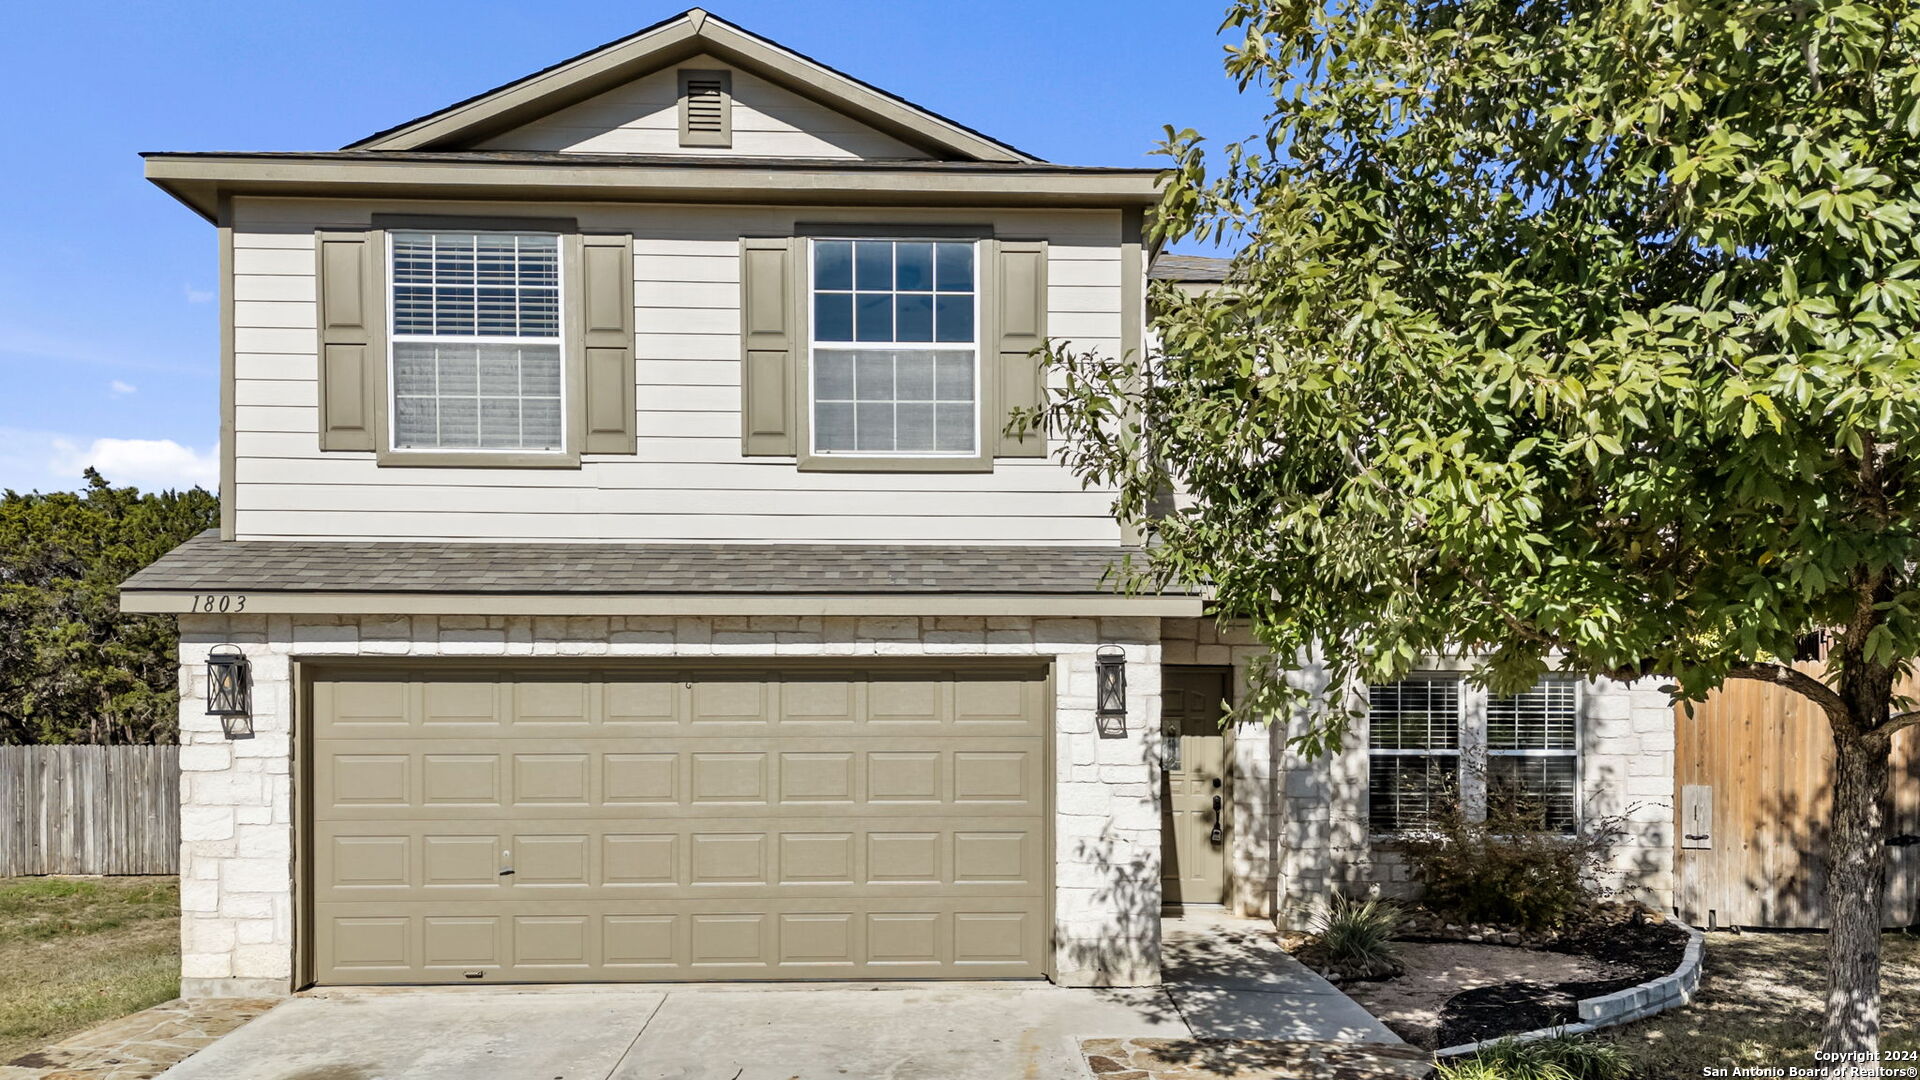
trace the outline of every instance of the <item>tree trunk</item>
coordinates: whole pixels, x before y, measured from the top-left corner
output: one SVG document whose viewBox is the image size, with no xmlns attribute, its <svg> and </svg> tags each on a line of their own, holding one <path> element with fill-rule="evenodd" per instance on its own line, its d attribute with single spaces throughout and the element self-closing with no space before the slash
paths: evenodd
<svg viewBox="0 0 1920 1080">
<path fill-rule="evenodd" d="M 1828 1053 L 1860 1054 L 1877 1051 L 1879 1037 L 1881 944 L 1887 864 L 1886 829 L 1889 812 L 1890 738 L 1871 729 L 1884 715 L 1884 704 L 1878 716 L 1860 716 L 1854 699 L 1856 726 L 1849 730 L 1839 723 L 1834 724 L 1835 760 L 1830 820 L 1827 898 L 1831 926 L 1829 946 L 1830 969 L 1821 1049 Z"/>
</svg>

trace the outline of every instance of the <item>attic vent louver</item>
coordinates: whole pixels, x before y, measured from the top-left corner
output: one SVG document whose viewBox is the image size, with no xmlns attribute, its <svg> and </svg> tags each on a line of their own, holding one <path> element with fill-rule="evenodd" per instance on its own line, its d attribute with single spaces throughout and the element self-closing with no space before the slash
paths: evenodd
<svg viewBox="0 0 1920 1080">
<path fill-rule="evenodd" d="M 680 145 L 687 147 L 731 147 L 731 72 L 723 70 L 687 70 L 679 71 Z"/>
</svg>

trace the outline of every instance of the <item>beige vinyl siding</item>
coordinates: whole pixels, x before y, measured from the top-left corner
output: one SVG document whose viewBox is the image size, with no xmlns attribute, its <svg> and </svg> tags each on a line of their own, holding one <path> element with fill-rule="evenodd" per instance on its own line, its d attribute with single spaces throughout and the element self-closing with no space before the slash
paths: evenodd
<svg viewBox="0 0 1920 1080">
<path fill-rule="evenodd" d="M 674 154 L 701 156 L 794 157 L 853 159 L 925 159 L 932 155 L 754 75 L 705 57 L 697 57 L 639 79 L 480 143 L 478 149 L 592 153 Z M 680 146 L 677 72 L 683 68 L 732 72 L 732 147 Z"/>
<path fill-rule="evenodd" d="M 796 224 L 867 217 L 871 212 L 786 208 L 417 205 L 406 209 L 449 214 L 563 214 L 578 217 L 583 226 L 634 234 L 637 455 L 586 455 L 579 469 L 378 468 L 371 453 L 318 450 L 313 228 L 364 222 L 375 208 L 314 201 L 241 199 L 235 209 L 235 504 L 239 539 L 485 539 L 884 542 L 1119 543 L 1109 492 L 1083 490 L 1076 477 L 1050 459 L 1000 460 L 992 473 L 799 473 L 791 458 L 743 458 L 740 451 L 739 236 L 789 234 Z M 1003 235 L 1049 240 L 1049 327 L 1078 347 L 1117 352 L 1122 337 L 1119 213 L 1036 211 L 889 212 L 884 220 L 994 225 Z"/>
</svg>

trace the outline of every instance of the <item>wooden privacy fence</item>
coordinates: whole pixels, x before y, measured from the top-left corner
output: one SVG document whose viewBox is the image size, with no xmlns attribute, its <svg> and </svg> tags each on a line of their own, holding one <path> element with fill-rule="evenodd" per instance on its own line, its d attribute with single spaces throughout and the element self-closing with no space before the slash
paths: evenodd
<svg viewBox="0 0 1920 1080">
<path fill-rule="evenodd" d="M 63 874 L 176 874 L 179 840 L 179 797 L 178 748 L 174 746 L 60 746 L 0 746 L 0 876 Z"/>
<path fill-rule="evenodd" d="M 1830 728 L 1822 712 L 1803 697 L 1773 685 L 1733 679 L 1691 710 L 1676 707 L 1676 906 L 1682 919 L 1697 926 L 1824 927 L 1828 814 L 1833 753 Z M 1887 925 L 1920 924 L 1920 728 L 1910 728 L 1896 736 L 1892 773 L 1893 807 L 1890 833 Z M 1794 666 L 1818 678 L 1824 665 L 1808 662 Z M 1902 691 L 1913 696 L 1919 688 L 1906 686 Z"/>
</svg>

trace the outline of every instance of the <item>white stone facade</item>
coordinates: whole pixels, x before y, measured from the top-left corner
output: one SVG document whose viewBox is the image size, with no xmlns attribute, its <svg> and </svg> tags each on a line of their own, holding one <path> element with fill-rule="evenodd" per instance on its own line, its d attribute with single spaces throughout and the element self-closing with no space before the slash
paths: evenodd
<svg viewBox="0 0 1920 1080">
<path fill-rule="evenodd" d="M 294 661 L 366 657 L 1045 656 L 1055 661 L 1055 979 L 1065 985 L 1145 985 L 1159 981 L 1161 828 L 1158 728 L 1161 665 L 1232 665 L 1237 687 L 1266 652 L 1241 630 L 1221 630 L 1209 619 L 989 617 L 731 617 L 181 616 L 182 990 L 189 995 L 269 995 L 295 989 L 296 881 L 292 708 Z M 1232 912 L 1302 926 L 1336 888 L 1410 892 L 1407 870 L 1367 834 L 1365 732 L 1357 729 L 1342 752 L 1311 762 L 1288 750 L 1286 723 L 1241 725 L 1233 734 L 1227 905 Z M 1622 816 L 1629 826 L 1614 854 L 1613 885 L 1660 909 L 1673 903 L 1673 710 L 1651 680 L 1629 686 L 1601 681 L 1583 692 L 1581 779 L 1584 813 Z M 204 659 L 211 646 L 237 644 L 252 660 L 254 714 L 251 737 L 229 739 L 204 708 Z M 1129 724 L 1124 738 L 1101 738 L 1094 720 L 1095 650 L 1116 643 L 1127 652 Z M 1312 688 L 1317 674 L 1307 669 L 1291 675 Z"/>
<path fill-rule="evenodd" d="M 554 617 L 255 616 L 181 616 L 182 984 L 187 996 L 272 995 L 295 989 L 296 873 L 292 741 L 293 663 L 353 657 L 969 656 L 1045 656 L 1054 658 L 1055 733 L 1055 980 L 1065 985 L 1145 985 L 1159 980 L 1160 824 L 1156 779 L 1157 725 L 1137 719 L 1159 716 L 1160 620 L 1153 618 Z M 204 707 L 205 658 L 210 647 L 237 644 L 251 659 L 254 711 L 251 737 L 230 740 Z M 1129 727 L 1125 738 L 1101 738 L 1094 721 L 1095 649 L 1108 643 L 1123 646 L 1127 658 Z"/>
<path fill-rule="evenodd" d="M 1350 732 L 1340 753 L 1309 761 L 1287 747 L 1287 737 L 1298 729 L 1283 717 L 1268 725 L 1243 724 L 1235 732 L 1234 840 L 1229 855 L 1229 905 L 1241 914 L 1273 917 L 1286 928 L 1304 928 L 1334 890 L 1378 890 L 1387 895 L 1406 896 L 1416 891 L 1405 864 L 1374 841 L 1367 824 L 1368 773 L 1364 722 Z M 1625 830 L 1611 852 L 1612 871 L 1601 884 L 1661 910 L 1672 909 L 1674 881 L 1674 711 L 1657 678 L 1630 684 L 1599 680 L 1583 684 L 1580 729 L 1580 800 L 1584 819 L 1619 818 Z M 1269 655 L 1243 627 L 1221 627 L 1212 619 L 1163 619 L 1163 664 L 1232 665 L 1236 690 L 1245 686 L 1249 667 Z M 1306 689 L 1324 691 L 1324 681 L 1313 669 L 1295 669 L 1287 677 Z M 1434 669 L 1462 666 L 1436 661 Z"/>
</svg>

